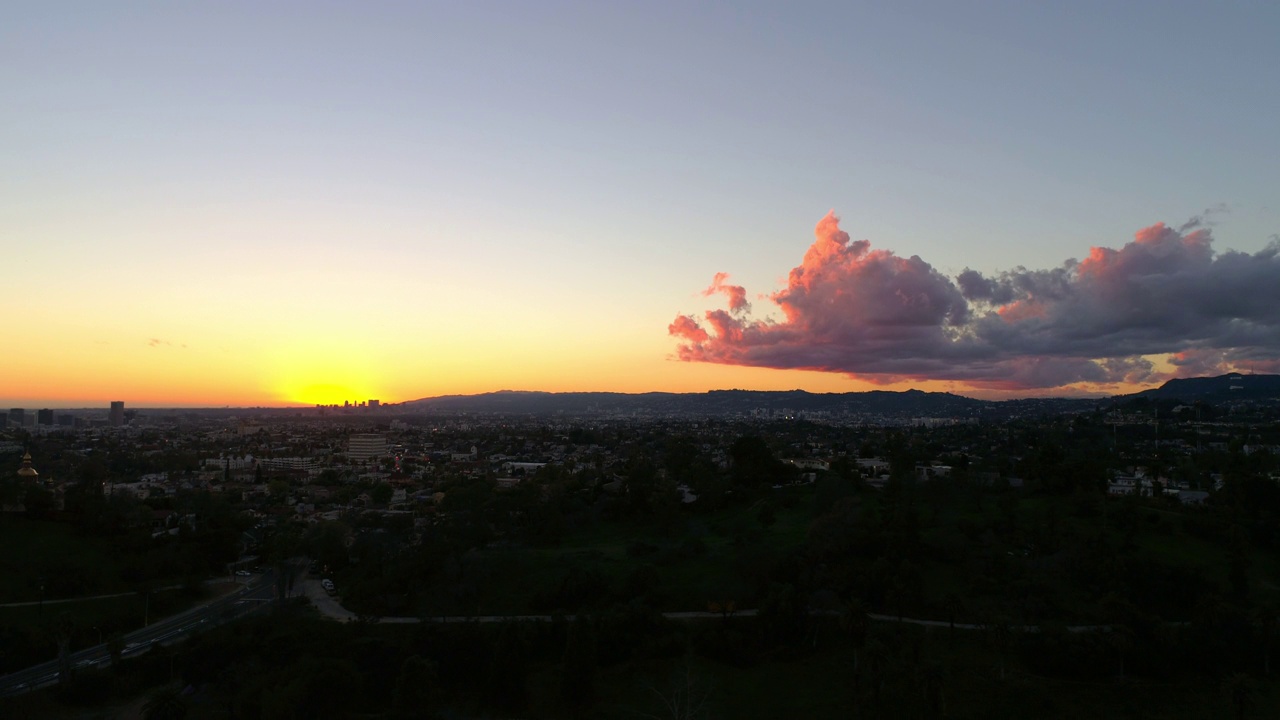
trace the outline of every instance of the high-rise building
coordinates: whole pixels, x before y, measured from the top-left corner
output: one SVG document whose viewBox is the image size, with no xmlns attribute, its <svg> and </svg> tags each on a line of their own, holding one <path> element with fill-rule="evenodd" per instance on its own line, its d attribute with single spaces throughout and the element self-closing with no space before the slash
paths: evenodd
<svg viewBox="0 0 1280 720">
<path fill-rule="evenodd" d="M 53 426 L 54 422 L 54 413 L 52 409 L 41 409 L 37 411 L 37 425 Z"/>
<path fill-rule="evenodd" d="M 385 436 L 378 434 L 354 434 L 349 437 L 348 459 L 355 461 L 365 461 L 387 455 L 387 442 Z"/>
<path fill-rule="evenodd" d="M 380 404 L 380 400 L 376 399 L 369 399 L 368 402 L 368 407 L 372 409 L 379 408 Z"/>
<path fill-rule="evenodd" d="M 21 408 L 10 408 L 8 415 L 9 421 L 20 428 L 24 423 L 25 409 Z"/>
<path fill-rule="evenodd" d="M 109 424 L 113 427 L 121 427 L 124 423 L 124 401 L 113 401 L 110 403 L 109 420 Z"/>
</svg>

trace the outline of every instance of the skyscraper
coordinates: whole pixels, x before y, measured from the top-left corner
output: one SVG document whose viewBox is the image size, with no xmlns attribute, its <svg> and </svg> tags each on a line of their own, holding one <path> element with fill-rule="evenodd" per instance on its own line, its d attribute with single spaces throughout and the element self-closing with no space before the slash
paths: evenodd
<svg viewBox="0 0 1280 720">
<path fill-rule="evenodd" d="M 123 425 L 124 421 L 124 401 L 113 401 L 110 403 L 109 424 L 113 427 L 119 427 Z"/>
<path fill-rule="evenodd" d="M 52 409 L 41 409 L 37 411 L 37 425 L 52 426 L 54 423 L 54 413 Z"/>
</svg>

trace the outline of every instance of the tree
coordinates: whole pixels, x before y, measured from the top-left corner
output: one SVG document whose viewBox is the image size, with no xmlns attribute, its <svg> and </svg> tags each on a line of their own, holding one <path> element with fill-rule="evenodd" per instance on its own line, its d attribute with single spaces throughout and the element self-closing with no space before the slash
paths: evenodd
<svg viewBox="0 0 1280 720">
<path fill-rule="evenodd" d="M 269 494 L 274 501 L 281 502 L 285 499 L 289 491 L 289 483 L 282 479 L 273 479 L 268 484 Z"/>
<path fill-rule="evenodd" d="M 112 632 L 106 639 L 106 646 L 110 656 L 113 670 L 119 670 L 125 644 L 123 633 L 117 632 Z"/>
<path fill-rule="evenodd" d="M 1247 675 L 1237 673 L 1230 676 L 1223 681 L 1222 688 L 1237 720 L 1244 720 L 1247 711 L 1252 704 L 1254 690 L 1253 683 Z"/>
<path fill-rule="evenodd" d="M 694 720 L 708 716 L 711 693 L 711 686 L 694 672 L 690 658 L 686 657 L 681 666 L 672 677 L 666 688 L 660 689 L 648 684 L 647 688 L 656 698 L 659 708 L 658 712 L 642 714 L 654 720 Z"/>
<path fill-rule="evenodd" d="M 1262 638 L 1263 650 L 1263 678 L 1270 678 L 1270 669 L 1272 648 L 1277 622 L 1280 618 L 1277 608 L 1272 603 L 1263 603 L 1255 611 L 1255 616 L 1259 624 Z"/>
<path fill-rule="evenodd" d="M 44 519 L 49 517 L 55 509 L 55 499 L 52 492 L 42 487 L 35 486 L 27 488 L 23 500 L 27 517 L 34 519 Z"/>
<path fill-rule="evenodd" d="M 345 541 L 349 530 L 345 524 L 337 521 L 330 521 L 317 524 L 309 528 L 303 538 L 303 546 L 310 556 L 318 560 L 322 567 L 331 572 L 347 565 L 349 556 Z"/>
<path fill-rule="evenodd" d="M 869 618 L 864 605 L 855 598 L 846 603 L 839 617 L 840 628 L 847 634 L 854 651 L 853 660 L 854 688 L 856 693 L 860 677 L 860 653 L 866 643 L 869 629 Z"/>
<path fill-rule="evenodd" d="M 493 655 L 489 665 L 489 673 L 486 695 L 493 704 L 505 713 L 515 715 L 522 714 L 527 704 L 526 678 L 529 671 L 530 640 L 527 625 L 523 623 L 507 622 L 500 627 L 493 649 Z"/>
<path fill-rule="evenodd" d="M 998 671 L 1001 682 L 1006 679 L 1006 663 L 1009 655 L 1015 643 L 1014 631 L 1007 617 L 1000 615 L 985 626 L 988 641 L 997 654 L 998 658 Z"/>
<path fill-rule="evenodd" d="M 756 517 L 757 521 L 763 529 L 767 530 L 775 524 L 777 517 L 776 512 L 771 502 L 766 501 L 760 504 Z"/>
<path fill-rule="evenodd" d="M 142 715 L 145 720 L 179 720 L 187 715 L 188 710 L 178 688 L 169 686 L 154 693 L 143 706 Z"/>
<path fill-rule="evenodd" d="M 371 498 L 376 505 L 385 505 L 389 503 L 394 493 L 392 487 L 386 483 L 380 482 L 373 485 L 369 492 Z"/>
<path fill-rule="evenodd" d="M 439 711 L 439 682 L 436 664 L 417 655 L 412 655 L 402 663 L 394 688 L 392 699 L 393 708 L 397 716 L 408 718 L 427 718 L 436 717 Z"/>
<path fill-rule="evenodd" d="M 738 438 L 731 446 L 729 452 L 731 463 L 731 476 L 735 485 L 746 487 L 756 487 L 773 484 L 786 474 L 786 466 L 775 458 L 765 441 L 759 435 L 748 435 Z"/>
<path fill-rule="evenodd" d="M 584 711 L 594 701 L 596 661 L 596 644 L 595 631 L 590 617 L 579 613 L 569 627 L 563 659 L 560 687 L 560 698 L 562 703 L 573 712 L 578 713 Z"/>
</svg>

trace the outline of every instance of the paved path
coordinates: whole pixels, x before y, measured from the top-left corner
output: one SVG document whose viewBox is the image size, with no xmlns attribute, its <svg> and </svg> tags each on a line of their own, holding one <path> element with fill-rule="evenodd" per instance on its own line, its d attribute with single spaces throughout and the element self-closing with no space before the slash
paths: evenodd
<svg viewBox="0 0 1280 720">
<path fill-rule="evenodd" d="M 550 622 L 554 617 L 550 615 L 483 615 L 479 616 L 450 616 L 426 618 L 410 617 L 379 617 L 376 622 L 394 624 L 428 622 L 445 623 L 478 622 L 484 623 L 529 621 L 534 622 Z M 304 593 L 324 617 L 346 622 L 357 620 L 359 616 L 343 607 L 338 598 L 329 595 L 315 578 L 307 577 L 300 583 Z M 879 622 L 895 622 L 930 627 L 953 628 L 961 630 L 981 630 L 990 629 L 988 625 L 929 620 L 872 613 L 867 613 L 868 619 Z M 663 612 L 663 618 L 681 620 L 705 620 L 720 619 L 724 617 L 721 613 L 697 611 Z M 1076 633 L 1095 631 L 1109 632 L 1111 626 L 1105 625 L 1066 626 L 1066 631 Z M 1012 632 L 1039 633 L 1041 627 L 1032 625 L 1012 625 L 1007 627 Z M 758 609 L 745 609 L 731 613 L 732 617 L 755 617 Z M 819 615 L 838 615 L 837 611 L 814 611 Z M 566 615 L 565 619 L 572 620 L 574 616 Z"/>
<path fill-rule="evenodd" d="M 301 589 L 301 594 L 307 597 L 322 615 L 329 618 L 345 622 L 358 619 L 357 615 L 349 611 L 341 605 L 336 597 L 330 595 L 324 590 L 319 581 L 309 576 L 304 576 L 301 581 L 295 583 L 295 592 Z"/>
</svg>

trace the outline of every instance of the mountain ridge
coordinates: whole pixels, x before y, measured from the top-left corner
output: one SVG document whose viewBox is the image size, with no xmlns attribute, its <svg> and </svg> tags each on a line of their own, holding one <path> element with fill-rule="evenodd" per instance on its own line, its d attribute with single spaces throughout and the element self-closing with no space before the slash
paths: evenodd
<svg viewBox="0 0 1280 720">
<path fill-rule="evenodd" d="M 1035 412 L 1080 412 L 1105 403 L 1141 398 L 1227 401 L 1280 396 L 1280 375 L 1244 375 L 1233 373 L 1214 377 L 1172 379 L 1155 388 L 1129 394 L 1098 398 L 1039 397 L 1004 400 L 983 400 L 947 392 L 878 390 L 838 393 L 814 393 L 800 389 L 780 390 L 717 389 L 699 393 L 648 392 L 628 393 L 602 391 L 556 392 L 529 390 L 506 390 L 468 395 L 445 395 L 406 401 L 400 407 L 428 411 L 500 414 L 644 413 L 678 415 L 756 415 L 772 416 L 789 412 L 908 417 L 987 417 Z"/>
</svg>

